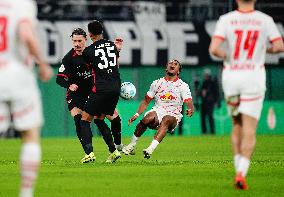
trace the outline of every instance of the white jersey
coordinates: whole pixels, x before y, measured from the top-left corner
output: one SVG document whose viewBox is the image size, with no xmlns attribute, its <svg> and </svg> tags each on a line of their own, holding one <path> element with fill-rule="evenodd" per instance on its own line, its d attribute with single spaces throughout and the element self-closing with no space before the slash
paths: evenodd
<svg viewBox="0 0 284 197">
<path fill-rule="evenodd" d="M 37 128 L 41 126 L 43 122 L 41 102 L 40 95 L 32 68 L 33 63 L 30 58 L 28 49 L 25 46 L 20 40 L 18 34 L 19 25 L 23 22 L 28 22 L 35 26 L 37 20 L 36 18 L 37 10 L 35 2 L 31 0 L 0 0 L 0 93 L 0 132 L 6 131 L 10 124 L 10 117 L 12 113 L 13 118 L 14 128 L 20 131 L 28 130 L 32 128 Z M 7 104 L 8 100 L 10 103 L 10 108 Z"/>
<path fill-rule="evenodd" d="M 254 87 L 250 88 L 250 91 L 265 91 L 265 70 L 264 68 L 265 58 L 268 41 L 272 42 L 279 39 L 282 39 L 280 34 L 272 18 L 269 16 L 259 11 L 244 12 L 238 11 L 233 11 L 221 16 L 217 23 L 216 29 L 214 35 L 226 41 L 228 58 L 224 61 L 223 82 L 235 79 L 244 82 L 252 81 Z"/>
<path fill-rule="evenodd" d="M 9 66 L 23 66 L 27 67 L 27 65 L 31 66 L 33 63 L 28 55 L 28 50 L 24 46 L 19 39 L 17 30 L 19 23 L 28 21 L 34 25 L 35 25 L 36 21 L 37 9 L 35 2 L 31 0 L 1 0 L 0 3 L 0 67 Z"/>
<path fill-rule="evenodd" d="M 169 81 L 164 78 L 159 78 L 161 79 L 156 80 L 151 84 L 150 89 L 147 93 L 147 97 L 154 99 L 155 99 L 155 104 L 154 108 L 162 108 L 167 114 L 172 115 L 176 117 L 180 117 L 181 115 L 182 106 L 184 101 L 192 99 L 191 92 L 188 85 L 180 79 L 178 78 L 177 80 L 173 81 Z"/>
</svg>

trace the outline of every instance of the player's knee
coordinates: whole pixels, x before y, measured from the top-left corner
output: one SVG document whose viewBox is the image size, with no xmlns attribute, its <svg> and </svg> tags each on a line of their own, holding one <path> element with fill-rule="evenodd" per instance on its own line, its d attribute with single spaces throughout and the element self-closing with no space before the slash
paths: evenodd
<svg viewBox="0 0 284 197">
<path fill-rule="evenodd" d="M 146 116 L 140 121 L 144 124 L 147 125 L 147 126 L 153 122 L 154 122 L 155 118 L 152 116 Z"/>
</svg>

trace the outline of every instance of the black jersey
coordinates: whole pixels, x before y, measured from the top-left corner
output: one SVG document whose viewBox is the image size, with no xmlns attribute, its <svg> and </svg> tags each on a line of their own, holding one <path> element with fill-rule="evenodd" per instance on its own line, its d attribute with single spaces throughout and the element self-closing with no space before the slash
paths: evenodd
<svg viewBox="0 0 284 197">
<path fill-rule="evenodd" d="M 104 93 L 115 93 L 119 94 L 121 82 L 119 70 L 117 61 L 118 57 L 118 51 L 115 45 L 112 41 L 102 39 L 95 42 L 85 49 L 83 53 L 84 58 L 87 62 L 91 62 L 92 68 L 95 74 L 94 79 L 94 83 L 93 92 Z"/>
<path fill-rule="evenodd" d="M 62 60 L 62 64 L 59 69 L 57 76 L 57 83 L 63 87 L 68 88 L 70 84 L 75 84 L 79 87 L 78 88 L 75 92 L 71 92 L 74 94 L 77 94 L 78 96 L 85 97 L 89 95 L 93 86 L 93 83 L 94 79 L 92 73 L 91 65 L 86 63 L 82 55 L 78 55 L 73 48 L 64 56 Z M 71 93 L 70 89 L 69 92 Z"/>
</svg>

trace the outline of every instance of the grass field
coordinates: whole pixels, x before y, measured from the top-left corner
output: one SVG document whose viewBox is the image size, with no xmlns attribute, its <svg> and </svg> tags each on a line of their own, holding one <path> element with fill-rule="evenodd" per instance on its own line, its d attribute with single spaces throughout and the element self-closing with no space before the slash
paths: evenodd
<svg viewBox="0 0 284 197">
<path fill-rule="evenodd" d="M 151 138 L 141 137 L 134 156 L 124 156 L 114 164 L 105 164 L 104 161 L 108 155 L 106 146 L 101 138 L 94 138 L 94 146 L 97 159 L 96 163 L 86 164 L 79 163 L 83 153 L 79 144 L 75 138 L 61 139 L 46 138 L 42 140 L 43 159 L 35 192 L 35 196 L 44 197 L 82 197 L 86 196 L 103 197 L 152 197 L 159 196 L 163 197 L 216 196 L 284 196 L 284 135 L 272 136 L 258 136 L 256 150 L 247 179 L 250 189 L 246 191 L 237 191 L 233 189 L 232 184 L 234 174 L 229 137 L 217 137 L 213 136 L 199 137 L 176 137 L 168 136 L 159 146 L 149 160 L 143 159 L 142 150 L 150 143 Z M 0 196 L 17 196 L 19 181 L 19 165 L 18 161 L 20 146 L 20 140 L 0 140 Z M 129 139 L 124 139 L 124 142 L 129 142 Z"/>
</svg>

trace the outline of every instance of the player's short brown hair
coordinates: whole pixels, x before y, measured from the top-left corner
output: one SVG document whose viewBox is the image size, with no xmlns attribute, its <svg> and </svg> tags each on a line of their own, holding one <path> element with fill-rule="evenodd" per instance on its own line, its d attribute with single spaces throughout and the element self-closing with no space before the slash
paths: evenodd
<svg viewBox="0 0 284 197">
<path fill-rule="evenodd" d="M 86 39 L 87 35 L 86 32 L 81 28 L 75 28 L 72 32 L 71 36 L 69 37 L 73 37 L 73 35 L 81 35 L 85 37 Z"/>
<path fill-rule="evenodd" d="M 99 35 L 103 33 L 103 26 L 101 22 L 96 20 L 92 21 L 88 24 L 88 30 L 91 34 L 95 35 Z"/>
</svg>

